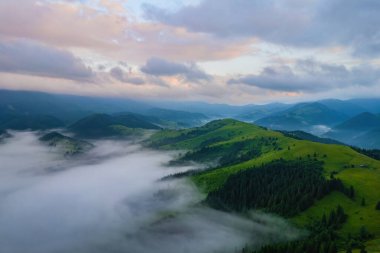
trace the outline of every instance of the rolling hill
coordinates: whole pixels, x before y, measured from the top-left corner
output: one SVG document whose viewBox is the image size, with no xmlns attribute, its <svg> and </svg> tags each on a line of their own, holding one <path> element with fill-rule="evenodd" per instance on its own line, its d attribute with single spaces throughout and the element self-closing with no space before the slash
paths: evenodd
<svg viewBox="0 0 380 253">
<path fill-rule="evenodd" d="M 371 130 L 380 127 L 380 116 L 368 112 L 364 112 L 351 118 L 336 126 L 334 129 L 339 130 Z"/>
<path fill-rule="evenodd" d="M 60 152 L 61 152 L 66 156 L 71 156 L 81 154 L 89 150 L 94 147 L 91 143 L 66 136 L 61 134 L 57 132 L 50 132 L 40 137 L 39 140 L 43 143 L 47 144 L 47 145 L 55 148 Z"/>
<path fill-rule="evenodd" d="M 218 196 L 226 196 L 239 187 L 240 181 L 230 182 L 235 174 L 234 180 L 241 178 L 254 177 L 255 173 L 239 175 L 250 170 L 260 170 L 264 177 L 266 168 L 271 173 L 278 171 L 266 167 L 281 167 L 284 161 L 305 163 L 296 166 L 309 170 L 308 162 L 318 162 L 322 165 L 321 175 L 326 183 L 333 184 L 328 191 L 320 195 L 313 195 L 314 190 L 308 191 L 307 196 L 311 196 L 303 207 L 288 217 L 290 221 L 301 227 L 306 228 L 319 221 L 323 215 L 333 212 L 339 205 L 347 217 L 341 225 L 334 227 L 339 236 L 335 243 L 343 250 L 347 245 L 347 238 L 356 238 L 358 244 L 364 243 L 370 252 L 380 250 L 380 212 L 375 207 L 380 200 L 380 192 L 373 189 L 380 187 L 380 161 L 371 158 L 355 151 L 347 146 L 332 144 L 326 144 L 292 138 L 279 132 L 268 130 L 254 125 L 233 120 L 228 119 L 211 122 L 201 127 L 178 131 L 164 130 L 156 133 L 149 139 L 148 144 L 152 147 L 170 150 L 185 150 L 177 162 L 189 160 L 204 162 L 205 161 L 219 161 L 217 166 L 210 165 L 209 169 L 180 174 L 179 176 L 189 176 L 194 183 L 208 196 L 214 196 L 222 189 Z M 291 176 L 293 172 L 289 171 L 289 181 L 279 182 L 291 185 L 298 184 L 296 179 Z M 260 207 L 265 210 L 272 206 L 274 202 L 265 200 Z M 359 237 L 363 227 L 373 237 L 366 238 Z M 283 210 L 281 206 L 270 210 Z M 276 195 L 282 195 L 273 188 Z M 281 165 L 270 165 L 277 162 Z M 307 171 L 301 178 L 307 176 Z M 302 191 L 310 188 L 302 188 Z M 319 177 L 317 173 L 315 177 Z"/>
<path fill-rule="evenodd" d="M 140 115 L 128 114 L 117 115 L 97 114 L 93 114 L 78 121 L 69 127 L 68 129 L 77 135 L 81 137 L 90 138 L 113 137 L 119 136 L 122 137 L 134 136 L 142 134 L 142 129 L 149 129 L 151 130 L 156 129 L 160 129 L 159 127 L 143 119 Z"/>
</svg>

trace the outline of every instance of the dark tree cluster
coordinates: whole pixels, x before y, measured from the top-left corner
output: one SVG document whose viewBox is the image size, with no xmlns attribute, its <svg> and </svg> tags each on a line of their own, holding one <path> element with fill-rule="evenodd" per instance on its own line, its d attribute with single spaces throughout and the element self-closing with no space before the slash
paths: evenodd
<svg viewBox="0 0 380 253">
<path fill-rule="evenodd" d="M 306 239 L 287 243 L 278 244 L 265 246 L 260 249 L 261 250 L 255 251 L 251 251 L 247 249 L 243 249 L 242 253 L 337 253 L 338 251 L 337 245 L 335 241 L 336 237 L 335 232 L 327 230 L 323 233 L 310 237 Z"/>
<path fill-rule="evenodd" d="M 243 249 L 242 253 L 249 253 L 253 252 L 258 253 L 305 253 L 338 253 L 337 240 L 338 238 L 335 232 L 335 230 L 339 228 L 343 225 L 347 218 L 347 216 L 341 206 L 339 206 L 333 210 L 327 215 L 324 214 L 321 219 L 313 224 L 310 228 L 310 235 L 306 238 L 296 241 L 265 246 L 258 251 L 250 250 L 247 248 Z"/>
<path fill-rule="evenodd" d="M 344 186 L 343 182 L 339 179 L 335 178 L 336 177 L 332 175 L 330 175 L 330 182 L 332 189 L 336 190 L 341 192 L 351 199 L 353 200 L 355 197 L 355 190 L 353 186 L 348 187 Z"/>
<path fill-rule="evenodd" d="M 217 137 L 210 138 L 200 143 L 202 144 L 198 145 L 200 146 L 200 148 L 206 147 L 213 144 L 224 141 L 228 140 L 228 138 L 226 137 L 219 136 Z"/>
<path fill-rule="evenodd" d="M 365 149 L 354 147 L 350 147 L 359 153 L 363 154 L 374 159 L 379 160 L 380 160 L 380 150 L 378 149 Z"/>
<path fill-rule="evenodd" d="M 203 162 L 206 161 L 211 161 L 215 159 L 219 159 L 219 166 L 221 167 L 239 163 L 250 160 L 257 157 L 261 155 L 264 143 L 261 139 L 249 139 L 230 144 L 204 146 L 194 151 L 189 151 L 176 162 L 191 161 Z"/>
<path fill-rule="evenodd" d="M 378 201 L 375 207 L 375 209 L 380 211 L 380 201 Z"/>
<path fill-rule="evenodd" d="M 170 137 L 157 140 L 149 144 L 153 147 L 158 147 L 177 143 L 186 140 L 198 137 L 199 136 L 209 133 L 209 132 L 217 129 L 223 127 L 226 123 L 222 121 L 213 121 L 203 126 L 188 130 L 183 131 L 180 135 L 174 137 Z M 202 145 L 204 146 L 209 145 L 226 139 L 231 138 L 233 132 L 230 132 L 228 136 L 220 136 L 215 138 L 211 138 L 207 141 L 210 142 Z"/>
<path fill-rule="evenodd" d="M 321 219 L 318 225 L 319 225 L 322 231 L 325 229 L 331 228 L 332 229 L 338 229 L 340 228 L 342 224 L 344 224 L 347 219 L 347 215 L 345 213 L 343 208 L 339 205 L 335 210 L 330 211 L 330 212 L 328 215 L 324 214 Z"/>
<path fill-rule="evenodd" d="M 316 200 L 320 199 L 332 191 L 344 188 L 339 179 L 326 180 L 323 174 L 322 162 L 316 161 L 288 161 L 280 159 L 261 166 L 261 167 L 245 170 L 230 176 L 224 185 L 219 189 L 209 194 L 206 200 L 207 203 L 214 208 L 229 211 L 244 211 L 250 209 L 261 209 L 287 217 L 293 216 L 309 208 Z"/>
</svg>

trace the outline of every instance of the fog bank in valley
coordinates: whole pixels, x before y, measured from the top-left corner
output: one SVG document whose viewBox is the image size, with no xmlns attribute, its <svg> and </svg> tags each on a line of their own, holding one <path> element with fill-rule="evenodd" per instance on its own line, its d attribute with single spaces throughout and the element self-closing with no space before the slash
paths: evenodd
<svg viewBox="0 0 380 253">
<path fill-rule="evenodd" d="M 188 167 L 167 167 L 163 165 L 171 159 L 172 154 L 144 149 L 140 146 L 131 142 L 113 141 L 98 141 L 95 148 L 79 158 L 65 159 L 53 149 L 38 142 L 38 138 L 34 133 L 26 132 L 20 133 L 14 132 L 13 137 L 5 140 L 0 145 L 0 253 L 70 253 L 74 252 L 89 253 L 117 253 L 121 252 L 140 253 L 150 252 L 167 253 L 178 253 L 235 252 L 247 244 L 259 245 L 274 240 L 284 240 L 293 239 L 300 234 L 283 220 L 265 214 L 253 213 L 249 219 L 213 210 L 199 204 L 203 196 L 186 180 L 158 181 L 162 177 L 172 173 L 192 169 Z"/>
</svg>

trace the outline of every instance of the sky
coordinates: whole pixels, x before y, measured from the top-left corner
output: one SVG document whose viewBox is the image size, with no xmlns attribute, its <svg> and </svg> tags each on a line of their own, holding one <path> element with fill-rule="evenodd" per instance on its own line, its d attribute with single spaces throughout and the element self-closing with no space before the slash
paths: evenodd
<svg viewBox="0 0 380 253">
<path fill-rule="evenodd" d="M 199 101 L 236 104 L 303 101 L 330 98 L 346 99 L 360 97 L 375 97 L 380 93 L 380 1 L 374 0 L 164 0 L 0 0 L 0 88 L 22 90 L 30 90 L 96 96 L 113 96 L 147 100 L 152 99 Z"/>
</svg>

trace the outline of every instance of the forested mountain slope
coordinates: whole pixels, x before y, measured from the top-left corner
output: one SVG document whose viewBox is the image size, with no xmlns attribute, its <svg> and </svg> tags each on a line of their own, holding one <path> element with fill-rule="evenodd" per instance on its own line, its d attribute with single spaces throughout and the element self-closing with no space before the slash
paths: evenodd
<svg viewBox="0 0 380 253">
<path fill-rule="evenodd" d="M 331 242 L 342 250 L 349 245 L 355 248 L 367 245 L 369 249 L 378 249 L 380 236 L 380 211 L 376 209 L 380 199 L 380 192 L 376 190 L 380 185 L 380 162 L 356 151 L 347 146 L 332 144 L 326 144 L 292 138 L 281 133 L 234 120 L 226 119 L 211 122 L 201 127 L 177 131 L 164 130 L 156 133 L 149 140 L 150 146 L 171 150 L 184 150 L 183 154 L 174 162 L 186 162 L 191 161 L 210 162 L 210 169 L 176 176 L 188 175 L 196 185 L 207 194 L 206 202 L 215 207 L 227 210 L 243 211 L 252 208 L 256 208 L 274 212 L 289 218 L 294 223 L 302 227 L 308 227 L 335 211 L 338 206 L 344 210 L 344 223 L 342 218 L 341 224 L 335 224 L 333 230 L 340 235 Z M 274 198 L 279 198 L 271 201 L 266 198 L 252 197 L 249 188 L 253 192 L 258 190 L 255 186 L 255 177 L 264 178 L 272 173 L 273 177 L 268 177 L 268 185 L 275 188 L 262 188 L 263 195 L 268 194 Z M 292 212 L 288 212 L 284 204 L 291 200 L 293 192 L 283 193 L 286 185 L 295 187 L 294 191 L 302 193 L 299 198 L 293 199 L 291 203 L 304 202 L 302 206 L 295 206 Z M 368 232 L 368 237 L 361 239 L 360 234 L 363 229 Z M 304 180 L 311 180 L 308 186 L 302 186 Z M 269 178 L 281 178 L 277 183 Z M 357 245 L 347 241 L 349 236 Z M 333 229 L 326 225 L 324 229 Z M 254 174 L 256 169 L 260 175 Z M 240 192 L 237 187 L 243 187 Z"/>
</svg>

